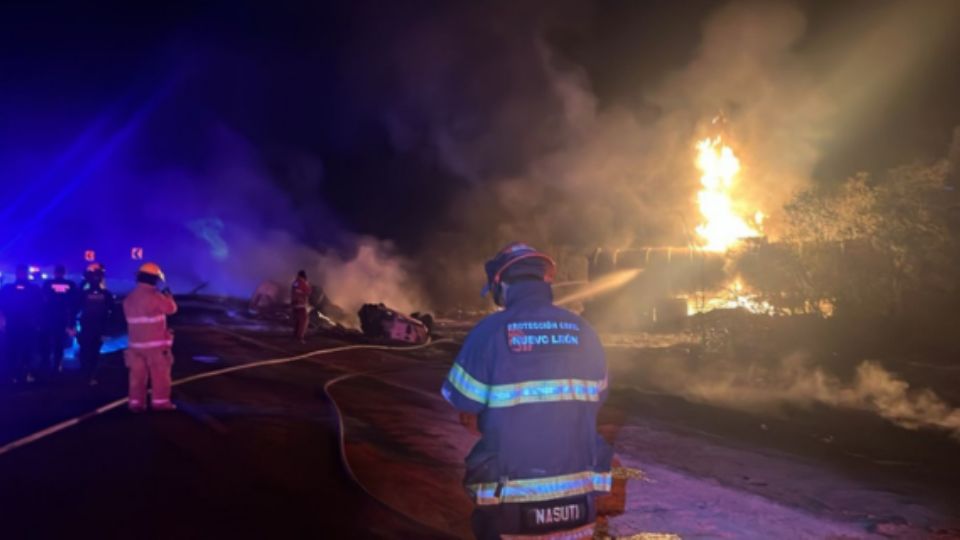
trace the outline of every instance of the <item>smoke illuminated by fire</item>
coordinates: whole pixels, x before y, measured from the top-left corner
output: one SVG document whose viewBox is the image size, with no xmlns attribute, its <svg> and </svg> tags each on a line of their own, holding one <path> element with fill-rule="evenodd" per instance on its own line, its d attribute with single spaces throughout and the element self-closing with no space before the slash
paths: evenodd
<svg viewBox="0 0 960 540">
<path fill-rule="evenodd" d="M 700 180 L 702 187 L 698 194 L 698 204 L 703 221 L 695 230 L 704 243 L 703 248 L 709 251 L 724 252 L 744 238 L 761 236 L 759 229 L 765 215 L 758 210 L 753 217 L 753 223 L 750 223 L 739 214 L 732 198 L 734 184 L 740 169 L 740 162 L 730 147 L 723 144 L 722 139 L 718 137 L 701 140 L 697 145 L 697 157 L 696 164 L 702 175 Z"/>
</svg>

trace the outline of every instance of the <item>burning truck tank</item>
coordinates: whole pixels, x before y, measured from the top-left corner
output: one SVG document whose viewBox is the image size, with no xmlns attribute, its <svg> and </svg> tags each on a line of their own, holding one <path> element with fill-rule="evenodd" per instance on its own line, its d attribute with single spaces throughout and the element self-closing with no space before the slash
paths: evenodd
<svg viewBox="0 0 960 540">
<path fill-rule="evenodd" d="M 648 326 L 673 327 L 683 324 L 688 314 L 718 308 L 746 307 L 750 311 L 765 310 L 763 306 L 744 291 L 741 278 L 729 262 L 733 251 L 741 248 L 754 249 L 756 245 L 767 244 L 763 226 L 767 216 L 745 197 L 740 175 L 741 163 L 733 148 L 727 143 L 729 127 L 726 117 L 722 113 L 711 121 L 710 135 L 694 144 L 694 163 L 700 174 L 700 188 L 694 199 L 700 215 L 694 235 L 690 235 L 688 247 L 657 246 L 620 249 L 597 248 L 588 258 L 588 279 L 593 283 L 630 270 L 638 274 L 615 293 L 596 297 L 585 305 L 585 316 L 599 326 L 615 329 L 624 329 Z"/>
</svg>

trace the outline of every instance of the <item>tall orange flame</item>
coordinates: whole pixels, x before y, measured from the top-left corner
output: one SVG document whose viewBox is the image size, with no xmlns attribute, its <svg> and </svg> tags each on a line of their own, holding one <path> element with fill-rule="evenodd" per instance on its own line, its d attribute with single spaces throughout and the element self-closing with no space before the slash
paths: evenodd
<svg viewBox="0 0 960 540">
<path fill-rule="evenodd" d="M 703 242 L 703 248 L 709 251 L 724 252 L 735 245 L 744 238 L 761 236 L 759 229 L 764 217 L 761 211 L 755 212 L 752 223 L 738 214 L 731 195 L 741 165 L 731 148 L 723 144 L 722 140 L 719 136 L 714 138 L 708 138 L 698 142 L 696 164 L 702 175 L 700 180 L 702 187 L 698 194 L 698 202 L 702 220 L 696 231 Z"/>
</svg>

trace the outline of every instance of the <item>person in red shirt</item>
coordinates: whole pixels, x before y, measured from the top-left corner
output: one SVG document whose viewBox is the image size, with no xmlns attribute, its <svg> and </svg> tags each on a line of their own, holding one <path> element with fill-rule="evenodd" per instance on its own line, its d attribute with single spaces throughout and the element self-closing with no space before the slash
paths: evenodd
<svg viewBox="0 0 960 540">
<path fill-rule="evenodd" d="M 304 342 L 307 328 L 310 308 L 310 297 L 312 292 L 312 288 L 308 281 L 306 274 L 304 270 L 300 270 L 291 287 L 291 304 L 294 327 L 294 335 L 301 343 Z"/>
</svg>

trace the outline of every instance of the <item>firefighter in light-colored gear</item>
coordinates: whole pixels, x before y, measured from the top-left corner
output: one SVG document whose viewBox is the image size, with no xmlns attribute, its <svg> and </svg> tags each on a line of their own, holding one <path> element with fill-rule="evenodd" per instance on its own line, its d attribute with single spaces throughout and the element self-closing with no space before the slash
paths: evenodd
<svg viewBox="0 0 960 540">
<path fill-rule="evenodd" d="M 153 263 L 144 263 L 136 275 L 137 284 L 133 291 L 124 299 L 123 306 L 129 334 L 129 344 L 125 354 L 125 362 L 129 371 L 129 399 L 128 406 L 132 412 L 141 412 L 146 409 L 147 385 L 151 386 L 151 406 L 153 410 L 172 410 L 176 408 L 170 399 L 173 335 L 167 327 L 167 316 L 177 312 L 177 306 L 168 289 L 161 290 L 157 287 L 165 278 L 159 266 Z"/>
<path fill-rule="evenodd" d="M 596 415 L 606 396 L 608 383 L 604 353 L 596 332 L 578 315 L 553 305 L 551 283 L 556 266 L 548 256 L 522 243 L 508 245 L 485 265 L 488 282 L 484 294 L 491 291 L 495 303 L 505 308 L 481 320 L 467 337 L 442 387 L 442 395 L 459 411 L 462 424 L 481 437 L 466 458 L 465 487 L 476 504 L 472 520 L 473 530 L 478 540 L 526 538 L 549 539 L 592 539 L 597 510 L 597 494 L 610 491 L 612 450 L 597 432 Z"/>
<path fill-rule="evenodd" d="M 310 303 L 310 299 L 312 292 L 312 288 L 308 281 L 304 270 L 300 270 L 291 286 L 291 304 L 294 328 L 294 335 L 300 342 L 304 342 L 309 319 Z"/>
</svg>

